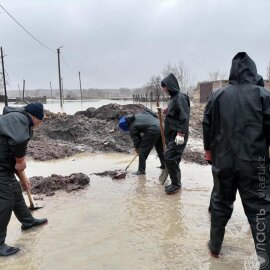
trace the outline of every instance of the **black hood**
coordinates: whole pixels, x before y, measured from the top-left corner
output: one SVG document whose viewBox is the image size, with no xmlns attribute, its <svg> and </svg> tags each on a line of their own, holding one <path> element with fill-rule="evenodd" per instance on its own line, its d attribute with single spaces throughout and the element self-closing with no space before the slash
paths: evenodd
<svg viewBox="0 0 270 270">
<path fill-rule="evenodd" d="M 232 84 L 254 84 L 257 72 L 256 64 L 254 62 L 247 54 L 246 52 L 240 52 L 236 54 L 232 60 L 232 64 L 229 78 L 229 82 Z"/>
<path fill-rule="evenodd" d="M 168 90 L 170 95 L 173 96 L 179 92 L 180 90 L 180 88 L 177 80 L 175 76 L 171 73 L 169 75 L 162 80 L 161 84 L 166 86 Z"/>
<path fill-rule="evenodd" d="M 262 76 L 258 74 L 256 74 L 255 80 L 255 84 L 259 86 L 264 87 L 264 81 Z"/>
</svg>

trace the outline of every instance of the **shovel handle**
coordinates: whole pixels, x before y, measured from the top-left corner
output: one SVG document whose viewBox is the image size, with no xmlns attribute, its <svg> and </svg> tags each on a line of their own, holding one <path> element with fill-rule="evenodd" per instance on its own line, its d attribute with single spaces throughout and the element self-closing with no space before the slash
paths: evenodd
<svg viewBox="0 0 270 270">
<path fill-rule="evenodd" d="M 27 179 L 27 177 L 24 171 L 17 171 L 16 174 L 20 180 L 20 181 L 25 182 Z M 33 199 L 31 193 L 29 189 L 27 189 L 26 191 L 29 201 L 31 209 L 32 208 L 34 208 L 34 204 Z"/>
<path fill-rule="evenodd" d="M 161 136 L 162 137 L 163 151 L 165 152 L 166 145 L 165 138 L 164 130 L 163 125 L 162 117 L 162 113 L 160 108 L 158 108 L 158 116 L 160 124 Z M 159 102 L 157 99 L 157 107 L 159 107 Z"/>
<path fill-rule="evenodd" d="M 135 155 L 135 156 L 131 161 L 127 167 L 125 168 L 125 172 L 126 171 L 136 158 L 138 155 Z"/>
</svg>

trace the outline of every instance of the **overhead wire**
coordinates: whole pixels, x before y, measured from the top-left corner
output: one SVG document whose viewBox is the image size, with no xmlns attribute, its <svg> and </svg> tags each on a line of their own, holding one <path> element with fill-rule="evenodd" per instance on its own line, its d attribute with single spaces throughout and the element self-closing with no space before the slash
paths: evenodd
<svg viewBox="0 0 270 270">
<path fill-rule="evenodd" d="M 0 3 L 0 6 L 6 13 L 9 17 L 13 19 L 16 23 L 17 24 L 31 37 L 42 46 L 48 50 L 52 52 L 56 53 L 55 50 L 52 49 L 47 46 L 42 42 L 38 39 L 32 34 L 13 17 Z"/>
<path fill-rule="evenodd" d="M 62 55 L 61 53 L 60 56 L 63 61 L 63 62 L 65 65 L 74 76 L 78 76 L 77 75 L 70 67 L 67 63 L 63 56 Z"/>
</svg>

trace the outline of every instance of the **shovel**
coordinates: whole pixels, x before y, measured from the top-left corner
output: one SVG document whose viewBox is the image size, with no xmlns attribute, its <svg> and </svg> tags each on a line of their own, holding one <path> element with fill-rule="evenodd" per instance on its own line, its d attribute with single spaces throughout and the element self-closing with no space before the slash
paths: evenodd
<svg viewBox="0 0 270 270">
<path fill-rule="evenodd" d="M 125 169 L 126 172 L 127 170 L 136 158 L 138 155 L 136 154 L 134 158 L 133 158 L 129 164 Z"/>
<path fill-rule="evenodd" d="M 163 151 L 165 154 L 166 145 L 165 140 L 164 127 L 163 129 L 162 115 L 161 108 L 158 108 L 158 116 L 160 124 L 161 135 L 162 137 Z M 162 172 L 159 178 L 160 183 L 161 183 L 163 186 L 168 177 L 168 170 L 165 164 L 165 168 Z M 159 107 L 159 102 L 157 99 L 157 107 Z"/>
<path fill-rule="evenodd" d="M 31 210 L 35 210 L 45 207 L 43 206 L 39 206 L 34 203 L 31 193 L 29 189 L 26 190 L 26 191 L 29 201 L 30 205 L 29 208 Z M 16 176 L 17 175 L 21 182 L 25 182 L 27 178 L 27 177 L 24 171 L 18 171 L 20 172 L 16 172 Z"/>
</svg>

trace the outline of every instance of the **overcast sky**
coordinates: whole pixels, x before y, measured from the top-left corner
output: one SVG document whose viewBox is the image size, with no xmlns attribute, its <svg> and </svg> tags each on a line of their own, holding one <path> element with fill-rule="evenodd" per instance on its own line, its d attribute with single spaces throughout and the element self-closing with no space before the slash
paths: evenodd
<svg viewBox="0 0 270 270">
<path fill-rule="evenodd" d="M 133 88 L 142 86 L 154 75 L 159 74 L 168 63 L 175 64 L 182 60 L 195 82 L 208 79 L 208 73 L 214 71 L 229 72 L 232 57 L 239 51 L 246 51 L 255 62 L 259 73 L 266 77 L 266 68 L 270 60 L 270 0 L 121 0 L 115 1 L 109 0 L 0 0 L 0 4 L 31 33 L 54 52 L 44 48 L 29 36 L 0 8 L 0 44 L 3 48 L 5 53 L 5 66 L 9 76 L 9 89 L 17 89 L 19 83 L 22 88 L 22 80 L 26 79 L 26 89 L 48 88 L 51 80 L 53 88 L 58 88 L 58 77 L 56 48 L 64 46 L 61 50 L 62 55 L 69 68 L 63 63 L 61 67 L 64 87 L 70 89 L 79 88 L 78 73 L 80 69 L 83 88 L 115 88 L 124 87 Z"/>
</svg>

